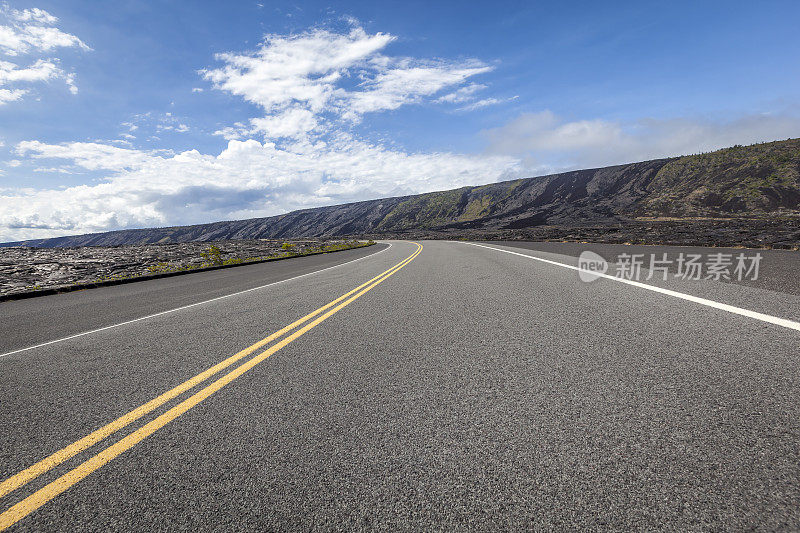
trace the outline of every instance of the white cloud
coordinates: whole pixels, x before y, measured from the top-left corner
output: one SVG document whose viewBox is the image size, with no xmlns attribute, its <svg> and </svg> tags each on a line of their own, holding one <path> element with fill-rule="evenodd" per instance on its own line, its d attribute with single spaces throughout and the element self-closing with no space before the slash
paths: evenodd
<svg viewBox="0 0 800 533">
<path fill-rule="evenodd" d="M 55 24 L 58 20 L 57 18 L 46 11 L 39 8 L 31 8 L 33 9 L 19 10 L 11 10 L 8 12 L 11 18 L 20 22 L 35 22 L 41 24 L 46 24 L 50 25 Z"/>
<path fill-rule="evenodd" d="M 237 95 L 262 108 L 266 116 L 252 120 L 250 129 L 219 130 L 219 134 L 229 137 L 261 134 L 267 139 L 293 138 L 304 139 L 309 135 L 330 131 L 339 121 L 358 122 L 364 114 L 396 109 L 404 105 L 420 103 L 446 89 L 458 90 L 469 78 L 489 72 L 493 68 L 475 59 L 458 61 L 430 60 L 387 56 L 383 50 L 397 38 L 384 33 L 369 34 L 351 20 L 352 27 L 345 34 L 318 29 L 291 36 L 268 35 L 258 50 L 248 54 L 221 53 L 216 58 L 224 63 L 223 67 L 204 70 L 200 73 L 218 89 Z"/>
<path fill-rule="evenodd" d="M 473 111 L 487 106 L 500 104 L 515 100 L 520 97 L 516 96 L 505 98 L 497 98 L 493 97 L 478 99 L 476 93 L 487 88 L 486 85 L 471 83 L 456 90 L 440 97 L 436 101 L 437 103 L 448 104 L 464 104 L 456 110 L 459 111 Z"/>
<path fill-rule="evenodd" d="M 57 28 L 33 25 L 23 26 L 0 26 L 0 50 L 12 56 L 38 50 L 39 51 L 49 52 L 57 48 L 77 47 L 87 51 L 91 49 L 76 36 L 63 32 Z"/>
<path fill-rule="evenodd" d="M 14 10 L 4 6 L 0 8 L 0 17 L 6 20 L 7 24 L 0 24 L 0 54 L 11 57 L 38 52 L 50 52 L 58 48 L 74 47 L 85 50 L 91 49 L 76 36 L 64 32 L 52 25 L 59 21 L 56 17 L 45 11 L 37 8 L 22 10 Z M 54 79 L 63 79 L 72 95 L 78 93 L 74 73 L 67 73 L 60 68 L 58 59 L 50 58 L 40 58 L 27 66 L 5 60 L 0 60 L 0 105 L 19 100 L 30 91 L 9 86 L 14 84 L 44 82 Z"/>
<path fill-rule="evenodd" d="M 441 103 L 465 103 L 473 100 L 475 93 L 486 88 L 486 85 L 474 83 L 471 83 L 450 93 L 444 95 L 436 99 L 436 102 Z"/>
<path fill-rule="evenodd" d="M 51 145 L 36 141 L 22 141 L 16 147 L 16 153 L 21 156 L 29 156 L 36 159 L 70 159 L 74 164 L 90 170 L 107 170 L 118 171 L 134 169 L 141 169 L 151 162 L 153 155 L 147 153 L 99 143 L 87 143 L 75 142 L 56 145 Z"/>
<path fill-rule="evenodd" d="M 201 93 L 205 90 L 203 88 L 195 87 L 190 90 L 194 93 Z"/>
<path fill-rule="evenodd" d="M 27 92 L 27 91 L 20 89 L 16 89 L 12 90 L 8 89 L 0 88 L 0 105 L 20 100 Z"/>
<path fill-rule="evenodd" d="M 111 174 L 101 184 L 76 186 L 58 190 L 10 190 L 0 193 L 0 241 L 34 237 L 107 230 L 114 228 L 193 223 L 279 214 L 293 209 L 450 188 L 505 178 L 518 171 L 515 158 L 470 156 L 446 153 L 409 154 L 366 143 L 341 135 L 335 145 L 302 143 L 284 150 L 271 143 L 231 141 L 218 156 L 205 155 L 193 150 L 174 155 L 141 151 L 91 143 L 48 144 L 32 141 L 20 143 L 16 149 L 19 154 L 38 160 L 62 160 L 86 170 L 111 170 Z"/>
<path fill-rule="evenodd" d="M 244 133 L 247 134 L 262 132 L 266 138 L 270 138 L 275 139 L 284 137 L 295 138 L 303 137 L 304 134 L 318 130 L 320 126 L 316 116 L 310 111 L 306 109 L 295 108 L 286 110 L 282 113 L 260 118 L 255 118 L 250 120 L 252 128 Z"/>
<path fill-rule="evenodd" d="M 335 85 L 347 69 L 361 63 L 393 40 L 392 36 L 383 34 L 369 35 L 360 28 L 354 28 L 347 34 L 337 34 L 324 30 L 314 30 L 295 36 L 268 35 L 260 49 L 252 54 L 219 54 L 217 58 L 225 63 L 225 67 L 203 71 L 204 77 L 213 82 L 216 88 L 230 92 L 262 107 L 268 112 L 299 104 L 307 107 L 316 112 L 322 111 L 333 96 Z"/>
<path fill-rule="evenodd" d="M 434 95 L 442 89 L 463 83 L 470 77 L 488 72 L 492 69 L 478 61 L 471 61 L 461 64 L 446 63 L 432 64 L 421 64 L 417 61 L 405 60 L 398 62 L 397 66 L 380 73 L 372 79 L 363 84 L 366 90 L 350 93 L 344 117 L 355 120 L 365 113 L 386 110 L 394 110 L 406 104 L 419 102 L 422 97 Z"/>
<path fill-rule="evenodd" d="M 553 170 L 572 168 L 587 168 L 709 151 L 738 144 L 742 145 L 800 136 L 800 118 L 788 113 L 747 115 L 731 120 L 715 120 L 698 117 L 689 117 L 670 119 L 644 119 L 633 122 L 612 121 L 599 119 L 568 121 L 549 111 L 525 114 L 501 127 L 484 131 L 483 134 L 488 141 L 488 153 L 496 155 L 509 155 L 526 158 L 528 164 Z"/>
<path fill-rule="evenodd" d="M 34 51 L 41 51 L 48 52 L 60 47 L 77 47 L 87 51 L 92 49 L 76 36 L 62 31 L 53 26 L 59 19 L 45 11 L 37 8 L 20 11 L 4 8 L 0 10 L 0 15 L 7 20 L 7 24 L 0 26 L 0 52 L 13 56 Z"/>
<path fill-rule="evenodd" d="M 249 131 L 249 128 L 246 128 L 242 123 L 237 123 L 233 126 L 227 126 L 215 131 L 212 135 L 220 136 L 229 141 L 232 140 L 237 140 L 241 139 L 245 137 Z"/>
<path fill-rule="evenodd" d="M 52 61 L 40 59 L 33 64 L 25 68 L 19 68 L 16 64 L 9 62 L 0 60 L 0 85 L 5 85 L 17 82 L 29 82 L 47 81 L 63 74 L 56 64 Z"/>
<path fill-rule="evenodd" d="M 67 84 L 69 92 L 74 95 L 78 93 L 78 89 L 75 83 L 75 73 L 69 73 L 64 76 L 65 83 Z"/>
<path fill-rule="evenodd" d="M 41 167 L 33 169 L 34 172 L 43 173 L 48 173 L 69 174 L 73 174 L 73 172 L 68 169 L 61 167 Z"/>
<path fill-rule="evenodd" d="M 489 98 L 478 100 L 462 107 L 457 110 L 461 111 L 472 111 L 486 106 L 495 105 L 507 102 L 514 100 L 518 98 L 518 96 L 513 96 L 513 97 L 501 99 L 495 98 Z"/>
</svg>

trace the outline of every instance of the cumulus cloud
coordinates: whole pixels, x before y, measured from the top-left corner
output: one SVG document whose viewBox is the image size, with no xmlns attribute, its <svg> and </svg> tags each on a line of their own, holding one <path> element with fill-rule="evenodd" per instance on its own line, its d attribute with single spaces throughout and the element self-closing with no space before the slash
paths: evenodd
<svg viewBox="0 0 800 533">
<path fill-rule="evenodd" d="M 460 91 L 458 101 L 439 98 L 439 102 L 467 102 L 478 85 L 463 86 L 469 78 L 492 71 L 492 67 L 476 59 L 454 61 L 393 57 L 385 54 L 385 48 L 397 37 L 382 33 L 370 34 L 351 20 L 352 27 L 343 34 L 319 28 L 291 36 L 268 35 L 257 51 L 248 54 L 226 53 L 215 56 L 224 64 L 218 68 L 202 70 L 201 74 L 217 89 L 237 95 L 262 108 L 266 116 L 253 119 L 249 128 L 221 129 L 219 133 L 230 138 L 260 135 L 267 139 L 301 139 L 327 131 L 339 121 L 359 122 L 364 114 L 396 109 L 404 105 L 420 103 L 447 89 Z"/>
<path fill-rule="evenodd" d="M 283 149 L 270 142 L 232 140 L 219 155 L 204 155 L 195 150 L 174 154 L 150 152 L 91 143 L 47 144 L 35 141 L 21 142 L 16 149 L 20 155 L 43 161 L 61 160 L 86 170 L 112 170 L 112 174 L 100 184 L 75 186 L 56 190 L 6 190 L 0 193 L 0 241 L 120 228 L 196 223 L 212 220 L 273 215 L 300 208 L 449 188 L 510 177 L 518 170 L 516 159 L 502 156 L 470 156 L 446 153 L 408 154 L 340 135 L 336 143 L 297 144 L 290 149 Z"/>
<path fill-rule="evenodd" d="M 286 137 L 289 138 L 296 138 L 301 137 L 305 134 L 319 130 L 320 125 L 315 114 L 306 109 L 291 108 L 279 114 L 258 118 L 250 119 L 251 128 L 248 130 L 240 130 L 241 135 L 246 135 L 254 133 L 261 132 L 267 137 L 278 138 Z"/>
<path fill-rule="evenodd" d="M 0 52 L 13 56 L 37 50 L 47 52 L 60 47 L 77 47 L 87 50 L 91 49 L 76 36 L 62 31 L 54 26 L 58 21 L 56 17 L 44 10 L 37 8 L 22 10 L 9 9 L 6 5 L 0 8 L 0 15 L 5 19 L 6 24 L 0 26 Z"/>
<path fill-rule="evenodd" d="M 68 48 L 73 47 L 85 50 L 91 49 L 76 36 L 64 32 L 53 25 L 59 22 L 57 18 L 46 11 L 36 8 L 16 11 L 5 6 L 0 9 L 0 19 L 4 20 L 6 24 L 0 24 L 0 54 L 11 57 L 36 53 L 51 52 L 58 48 Z M 0 105 L 21 100 L 28 90 L 9 86 L 24 83 L 46 82 L 55 79 L 63 79 L 71 93 L 76 94 L 78 90 L 73 73 L 67 73 L 60 68 L 58 58 L 40 58 L 26 66 L 6 60 L 0 60 Z"/>
<path fill-rule="evenodd" d="M 325 30 L 314 30 L 295 36 L 268 35 L 258 52 L 250 54 L 218 54 L 217 58 L 226 64 L 220 68 L 203 71 L 204 77 L 214 83 L 215 87 L 240 96 L 268 111 L 281 110 L 292 105 L 302 105 L 316 112 L 322 111 L 333 96 L 335 85 L 347 69 L 363 62 L 394 39 L 392 36 L 383 34 L 369 35 L 361 28 L 355 28 L 346 34 L 338 34 Z"/>
<path fill-rule="evenodd" d="M 0 84 L 5 84 L 22 81 L 25 82 L 46 81 L 56 76 L 59 70 L 56 64 L 52 61 L 38 60 L 33 64 L 26 68 L 19 68 L 16 64 L 5 61 L 0 61 Z"/>
<path fill-rule="evenodd" d="M 35 24 L 13 24 L 0 26 L 0 50 L 9 55 L 14 56 L 38 50 L 39 51 L 49 52 L 57 48 L 66 47 L 77 47 L 87 51 L 91 49 L 82 41 L 74 35 L 66 33 L 52 26 L 42 26 Z"/>
<path fill-rule="evenodd" d="M 15 90 L 0 88 L 0 105 L 20 100 L 27 92 L 27 91 L 20 89 L 13 89 Z"/>
<path fill-rule="evenodd" d="M 632 122 L 613 121 L 596 119 L 568 121 L 549 111 L 524 114 L 501 127 L 482 132 L 488 142 L 488 153 L 525 157 L 528 164 L 549 170 L 594 167 L 708 151 L 738 144 L 748 144 L 800 136 L 800 117 L 788 113 L 745 115 L 732 120 L 716 120 L 699 117 L 687 117 L 668 119 L 647 118 Z"/>
</svg>

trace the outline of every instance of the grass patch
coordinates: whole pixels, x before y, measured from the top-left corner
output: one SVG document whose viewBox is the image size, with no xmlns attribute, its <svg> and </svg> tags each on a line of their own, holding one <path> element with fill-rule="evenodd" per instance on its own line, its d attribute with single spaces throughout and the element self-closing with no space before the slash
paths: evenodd
<svg viewBox="0 0 800 533">
<path fill-rule="evenodd" d="M 220 267 L 258 263 L 296 257 L 354 249 L 375 245 L 374 239 L 368 241 L 350 241 L 307 248 L 301 252 L 296 250 L 296 245 L 286 242 L 281 247 L 281 252 L 265 256 L 242 258 L 236 258 L 222 259 L 220 250 L 216 245 L 211 245 L 200 254 L 203 260 L 200 264 L 177 265 L 161 262 L 146 267 L 148 274 L 134 275 L 115 275 L 99 277 L 95 282 L 102 282 L 133 279 L 153 275 L 186 272 L 214 267 Z"/>
</svg>

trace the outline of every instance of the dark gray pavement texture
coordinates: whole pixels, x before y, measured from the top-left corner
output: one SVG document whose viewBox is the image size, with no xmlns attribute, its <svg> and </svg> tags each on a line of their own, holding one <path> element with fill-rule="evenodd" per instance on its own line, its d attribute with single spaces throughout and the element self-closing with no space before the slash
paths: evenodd
<svg viewBox="0 0 800 533">
<path fill-rule="evenodd" d="M 651 254 L 655 254 L 657 261 L 666 253 L 668 260 L 676 260 L 679 254 L 699 254 L 706 257 L 712 254 L 728 254 L 734 257 L 742 253 L 748 257 L 758 253 L 762 256 L 758 278 L 754 280 L 746 279 L 739 281 L 734 279 L 729 282 L 747 286 L 800 295 L 800 252 L 788 250 L 766 250 L 735 248 L 679 246 L 625 245 L 614 244 L 511 241 L 490 241 L 483 244 L 493 244 L 574 257 L 578 257 L 584 250 L 590 250 L 602 256 L 608 261 L 612 261 L 621 254 L 643 254 L 645 262 L 649 263 Z M 670 270 L 675 274 L 678 265 L 674 264 Z"/>
<path fill-rule="evenodd" d="M 500 530 L 798 530 L 800 520 L 800 332 L 605 279 L 583 283 L 573 270 L 463 243 L 425 242 L 423 252 L 402 270 L 217 393 L 19 522 L 16 531 L 95 531 Z M 339 296 L 411 255 L 415 245 L 396 241 L 390 249 L 340 268 L 0 359 L 0 477 L 5 478 Z M 727 283 L 669 281 L 669 287 L 787 318 L 800 306 L 800 295 Z M 100 444 L 0 500 L 0 512 L 102 449 Z M 34 321 L 0 326 L 0 334 L 24 338 L 26 328 L 47 330 L 47 324 Z M 570 255 L 490 244 L 495 247 L 567 262 Z M 170 407 L 175 401 L 107 440 L 109 445 Z M 94 302 L 81 313 L 105 315 L 103 302 Z"/>
</svg>

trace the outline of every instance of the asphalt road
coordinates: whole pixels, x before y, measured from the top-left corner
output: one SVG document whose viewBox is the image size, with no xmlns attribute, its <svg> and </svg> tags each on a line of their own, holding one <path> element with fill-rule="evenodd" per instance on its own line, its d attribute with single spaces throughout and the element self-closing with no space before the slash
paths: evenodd
<svg viewBox="0 0 800 533">
<path fill-rule="evenodd" d="M 654 254 L 659 258 L 666 253 L 668 260 L 675 259 L 669 271 L 676 273 L 678 255 L 699 254 L 703 256 L 720 253 L 735 256 L 742 253 L 748 256 L 759 253 L 762 257 L 759 275 L 756 279 L 747 278 L 740 281 L 736 279 L 720 281 L 735 283 L 747 286 L 800 295 L 800 252 L 787 250 L 764 250 L 733 248 L 707 248 L 691 246 L 671 246 L 627 245 L 566 242 L 491 241 L 485 244 L 494 244 L 576 257 L 586 250 L 593 251 L 611 262 L 622 254 L 641 254 L 645 262 L 649 264 L 650 256 Z"/>
<path fill-rule="evenodd" d="M 0 337 L 7 351 L 123 321 L 191 303 L 199 305 L 0 357 L 0 481 L 0 525 L 16 531 L 319 530 L 397 529 L 404 530 L 592 529 L 597 530 L 796 530 L 800 528 L 800 298 L 777 280 L 770 288 L 712 281 L 648 281 L 655 290 L 606 278 L 584 283 L 573 268 L 577 254 L 506 246 L 442 242 L 392 242 L 393 246 L 346 265 L 203 304 L 172 283 L 192 283 L 196 293 L 204 289 L 203 274 L 0 304 Z M 248 285 L 217 280 L 212 298 L 292 277 L 270 270 L 288 267 L 270 262 L 253 271 Z M 303 317 L 305 321 L 159 403 L 150 401 Z M 18 474 L 35 463 L 41 467 L 30 477 Z M 116 431 L 101 429 L 117 419 Z M 37 462 L 55 453 L 48 465 Z"/>
</svg>

